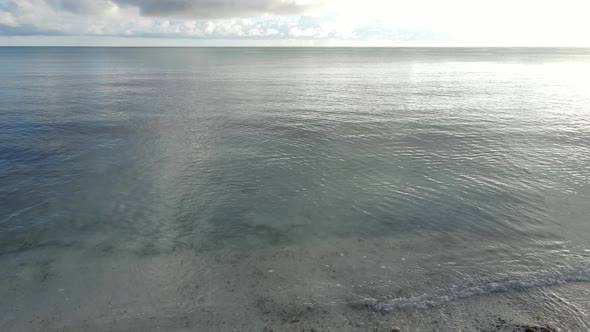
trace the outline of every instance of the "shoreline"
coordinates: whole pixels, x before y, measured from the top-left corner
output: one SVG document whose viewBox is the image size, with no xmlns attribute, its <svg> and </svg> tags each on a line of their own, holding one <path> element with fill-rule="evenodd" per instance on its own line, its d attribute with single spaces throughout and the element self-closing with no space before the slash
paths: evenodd
<svg viewBox="0 0 590 332">
<path fill-rule="evenodd" d="M 377 240 L 360 243 L 352 239 L 330 241 L 256 251 L 252 253 L 194 253 L 187 249 L 171 253 L 152 253 L 141 256 L 100 247 L 72 248 L 48 248 L 0 256 L 3 268 L 0 275 L 7 282 L 1 293 L 0 310 L 5 313 L 0 320 L 0 330 L 8 332 L 44 330 L 79 331 L 313 331 L 391 331 L 395 328 L 401 331 L 480 331 L 484 332 L 581 331 L 590 329 L 590 322 L 584 313 L 590 311 L 590 283 L 581 281 L 518 288 L 496 289 L 471 296 L 452 298 L 434 305 L 402 306 L 381 310 L 371 301 L 363 301 L 359 296 L 403 298 L 421 292 L 411 287 L 409 270 L 417 268 L 413 256 L 404 261 L 397 257 L 398 266 L 381 267 L 384 258 L 403 252 L 398 248 L 385 249 L 386 241 Z M 426 275 L 416 283 L 424 286 L 433 277 Z M 375 255 L 362 261 L 363 253 Z M 443 280 L 439 280 L 438 290 L 444 289 Z M 410 261 L 409 267 L 400 264 Z M 177 274 L 183 268 L 185 275 Z"/>
</svg>

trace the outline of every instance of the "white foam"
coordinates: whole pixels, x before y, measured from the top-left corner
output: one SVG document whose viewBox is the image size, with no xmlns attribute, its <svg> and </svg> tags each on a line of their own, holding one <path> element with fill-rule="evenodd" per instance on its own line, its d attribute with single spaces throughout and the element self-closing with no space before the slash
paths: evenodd
<svg viewBox="0 0 590 332">
<path fill-rule="evenodd" d="M 396 309 L 413 308 L 428 308 L 438 306 L 456 300 L 477 296 L 483 296 L 494 293 L 507 292 L 513 290 L 517 291 L 537 287 L 544 287 L 565 284 L 571 282 L 590 282 L 590 271 L 578 271 L 563 275 L 541 276 L 537 275 L 524 280 L 514 280 L 494 281 L 475 286 L 462 288 L 458 286 L 450 287 L 455 290 L 448 294 L 423 294 L 418 296 L 406 297 L 401 297 L 386 301 L 381 302 L 372 298 L 367 298 L 361 301 L 363 304 L 371 306 L 374 310 L 379 311 L 390 312 Z"/>
</svg>

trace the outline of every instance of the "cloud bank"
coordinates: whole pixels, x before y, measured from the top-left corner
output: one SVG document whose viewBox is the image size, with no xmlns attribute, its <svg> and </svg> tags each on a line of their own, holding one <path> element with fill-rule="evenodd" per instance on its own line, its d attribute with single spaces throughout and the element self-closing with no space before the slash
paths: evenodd
<svg viewBox="0 0 590 332">
<path fill-rule="evenodd" d="M 497 45 L 542 45 L 565 44 L 590 46 L 590 20 L 586 19 L 590 4 L 587 0 L 494 0 L 473 1 L 469 0 L 284 0 L 0 0 L 0 42 L 14 36 L 46 36 L 150 38 L 206 40 L 211 39 L 256 40 L 299 40 L 320 41 L 324 40 L 433 42 L 450 41 Z"/>
<path fill-rule="evenodd" d="M 255 16 L 264 14 L 281 15 L 298 15 L 314 9 L 318 7 L 318 3 L 292 0 L 43 0 L 36 3 L 42 2 L 51 7 L 73 13 L 86 15 L 101 14 L 106 10 L 115 6 L 123 8 L 137 8 L 142 16 L 155 17 L 170 17 L 190 19 L 201 18 L 229 18 Z M 18 0 L 12 0 L 12 8 Z"/>
<path fill-rule="evenodd" d="M 391 27 L 383 29 L 383 22 L 342 22 L 334 14 L 317 12 L 323 5 L 318 1 L 273 0 L 84 0 L 9 0 L 0 5 L 0 34 L 9 35 L 57 34 L 70 35 L 178 38 L 207 38 L 298 39 L 305 38 L 310 39 L 358 39 L 378 37 L 383 38 L 410 38 L 413 32 L 409 31 L 405 32 Z"/>
<path fill-rule="evenodd" d="M 263 14 L 286 15 L 298 15 L 309 11 L 317 7 L 317 4 L 309 3 L 303 3 L 292 0 L 163 0 L 115 0 L 114 2 L 123 6 L 134 6 L 139 8 L 141 14 L 145 16 L 160 17 L 204 18 L 214 18 L 243 17 Z"/>
</svg>

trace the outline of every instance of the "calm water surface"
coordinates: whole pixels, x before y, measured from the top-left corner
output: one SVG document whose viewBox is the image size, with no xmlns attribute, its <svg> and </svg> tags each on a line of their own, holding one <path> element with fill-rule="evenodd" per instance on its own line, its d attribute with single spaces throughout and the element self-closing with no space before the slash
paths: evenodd
<svg viewBox="0 0 590 332">
<path fill-rule="evenodd" d="M 269 326 L 311 327 L 315 324 L 364 330 L 363 324 L 341 322 L 351 317 L 427 330 L 418 323 L 431 316 L 451 331 L 454 317 L 440 319 L 443 308 L 469 302 L 483 303 L 493 315 L 492 295 L 509 294 L 512 300 L 530 299 L 538 317 L 526 323 L 546 324 L 572 331 L 590 329 L 589 302 L 554 293 L 551 287 L 585 286 L 590 277 L 590 49 L 294 49 L 0 48 L 0 311 L 0 330 L 21 331 L 41 327 L 71 329 L 117 330 L 118 320 L 122 330 L 145 329 L 151 319 L 167 330 L 198 328 L 202 330 L 261 330 Z"/>
</svg>

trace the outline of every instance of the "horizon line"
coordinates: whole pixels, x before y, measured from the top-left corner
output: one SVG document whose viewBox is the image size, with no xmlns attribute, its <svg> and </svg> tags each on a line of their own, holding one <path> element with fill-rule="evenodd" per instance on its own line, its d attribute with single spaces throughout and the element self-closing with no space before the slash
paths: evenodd
<svg viewBox="0 0 590 332">
<path fill-rule="evenodd" d="M 313 46 L 291 45 L 255 45 L 253 46 L 247 45 L 164 45 L 0 45 L 0 48 L 380 48 L 384 49 L 391 48 L 473 48 L 471 49 L 480 48 L 510 48 L 514 49 L 519 48 L 523 49 L 546 48 L 561 48 L 584 49 L 590 49 L 590 46 L 549 46 L 545 45 L 533 46 L 506 46 L 466 45 L 415 45 L 411 46 L 397 45 L 381 45 L 365 46 L 343 45 L 321 45 Z"/>
</svg>

